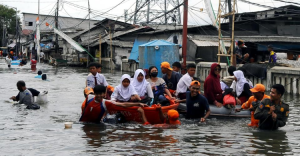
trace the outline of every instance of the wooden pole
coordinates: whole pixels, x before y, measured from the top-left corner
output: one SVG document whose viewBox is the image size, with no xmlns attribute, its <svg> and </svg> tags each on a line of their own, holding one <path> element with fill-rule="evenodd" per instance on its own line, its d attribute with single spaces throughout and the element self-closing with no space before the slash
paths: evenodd
<svg viewBox="0 0 300 156">
<path fill-rule="evenodd" d="M 234 45 L 235 41 L 234 43 L 235 38 L 234 38 L 235 22 L 235 8 L 236 0 L 233 0 L 232 11 L 233 12 L 232 19 L 232 31 L 231 35 L 232 33 L 231 38 L 232 36 L 231 41 L 231 64 L 232 66 L 236 66 L 236 61 L 234 59 L 234 54 L 233 56 L 234 51 L 235 43 Z"/>
<path fill-rule="evenodd" d="M 111 25 L 109 28 L 110 42 L 110 68 L 112 71 L 112 64 L 113 66 L 112 59 L 112 53 L 113 55 L 112 50 L 112 38 L 111 29 Z"/>
<path fill-rule="evenodd" d="M 221 49 L 221 43 L 220 45 L 221 37 L 221 0 L 219 0 L 219 4 L 218 15 L 219 28 L 218 33 L 218 43 L 219 41 L 218 45 L 219 43 L 218 50 L 218 54 L 222 54 Z M 220 64 L 220 57 L 222 56 L 218 55 L 218 64 Z"/>
<path fill-rule="evenodd" d="M 101 48 L 101 42 L 102 44 L 101 37 L 101 32 L 99 35 L 99 63 L 101 64 L 102 59 L 101 61 L 102 56 L 101 58 L 102 55 Z"/>
</svg>

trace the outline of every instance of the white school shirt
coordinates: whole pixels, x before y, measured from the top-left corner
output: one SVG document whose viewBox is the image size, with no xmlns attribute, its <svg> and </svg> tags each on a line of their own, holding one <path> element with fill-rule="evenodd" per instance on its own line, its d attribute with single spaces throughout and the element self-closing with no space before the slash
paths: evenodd
<svg viewBox="0 0 300 156">
<path fill-rule="evenodd" d="M 186 74 L 182 76 L 177 85 L 176 94 L 177 95 L 180 93 L 186 93 L 188 88 L 190 85 L 192 81 L 192 77 L 187 73 Z"/>
<path fill-rule="evenodd" d="M 94 88 L 95 86 L 95 78 L 93 77 L 96 77 L 97 81 L 97 85 L 102 85 L 106 87 L 108 86 L 108 84 L 105 78 L 102 74 L 97 73 L 95 76 L 92 74 L 90 74 L 87 78 L 87 87 L 89 87 Z"/>
</svg>

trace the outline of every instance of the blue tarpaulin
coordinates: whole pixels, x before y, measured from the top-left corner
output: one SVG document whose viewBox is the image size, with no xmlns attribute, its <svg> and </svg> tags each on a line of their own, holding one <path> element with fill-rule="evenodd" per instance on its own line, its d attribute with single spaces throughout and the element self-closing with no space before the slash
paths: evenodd
<svg viewBox="0 0 300 156">
<path fill-rule="evenodd" d="M 148 40 L 137 39 L 136 38 L 132 49 L 131 52 L 129 59 L 129 61 L 132 61 L 139 62 L 139 48 L 138 48 L 139 46 L 148 42 Z"/>
</svg>

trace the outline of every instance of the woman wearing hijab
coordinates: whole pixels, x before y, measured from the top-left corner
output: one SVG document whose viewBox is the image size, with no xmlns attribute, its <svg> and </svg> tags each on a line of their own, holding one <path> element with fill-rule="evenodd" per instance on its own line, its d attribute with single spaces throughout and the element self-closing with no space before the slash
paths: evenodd
<svg viewBox="0 0 300 156">
<path fill-rule="evenodd" d="M 149 72 L 150 78 L 146 80 L 150 83 L 154 96 L 154 98 L 159 100 L 160 101 L 168 100 L 164 97 L 164 93 L 165 93 L 170 97 L 172 98 L 172 96 L 166 85 L 165 81 L 161 78 L 157 77 L 158 73 L 158 71 L 157 67 L 153 66 L 152 65 L 149 69 Z"/>
<path fill-rule="evenodd" d="M 217 106 L 217 107 L 221 107 L 223 106 L 222 101 L 223 103 L 223 97 L 222 92 L 223 92 L 221 88 L 220 81 L 220 75 L 221 67 L 219 64 L 215 63 L 214 62 L 211 66 L 210 74 L 209 75 L 206 79 L 204 83 L 204 92 L 205 96 L 210 104 L 213 104 Z"/>
<path fill-rule="evenodd" d="M 134 77 L 132 81 L 132 84 L 135 90 L 142 100 L 143 99 L 148 98 L 152 98 L 152 99 L 154 98 L 152 90 L 150 83 L 146 81 L 145 76 L 145 72 L 141 69 L 139 69 L 135 71 Z"/>
<path fill-rule="evenodd" d="M 111 96 L 111 100 L 116 101 L 122 102 L 135 101 L 139 101 L 141 100 L 134 88 L 132 84 L 131 86 L 131 79 L 130 75 L 126 74 L 123 74 L 121 78 L 121 83 L 117 86 L 115 87 L 114 91 Z"/>
<path fill-rule="evenodd" d="M 243 72 L 239 70 L 232 73 L 234 73 L 234 78 L 236 82 L 235 85 L 235 89 L 237 104 L 242 104 L 247 101 L 250 97 L 251 95 L 252 97 L 252 92 L 250 91 L 250 87 L 249 83 L 244 76 Z M 233 84 L 231 87 L 232 88 Z"/>
</svg>

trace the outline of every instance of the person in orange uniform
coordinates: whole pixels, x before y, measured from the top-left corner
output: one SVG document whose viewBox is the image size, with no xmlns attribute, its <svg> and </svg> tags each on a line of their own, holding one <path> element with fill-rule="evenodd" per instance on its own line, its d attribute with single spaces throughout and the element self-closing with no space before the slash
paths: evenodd
<svg viewBox="0 0 300 156">
<path fill-rule="evenodd" d="M 161 109 L 161 105 L 159 104 L 155 105 L 152 106 L 156 107 L 156 110 L 158 110 L 160 115 L 161 124 L 157 124 L 153 125 L 153 127 L 162 128 L 169 128 L 170 126 L 174 126 L 181 125 L 181 122 L 179 120 L 179 113 L 175 110 L 169 110 L 167 113 L 167 117 L 165 117 Z"/>
<path fill-rule="evenodd" d="M 254 113 L 259 103 L 264 99 L 270 99 L 270 96 L 266 95 L 265 92 L 265 86 L 262 84 L 258 84 L 252 89 L 249 90 L 253 93 L 253 96 L 250 97 L 247 102 L 244 103 L 240 109 L 236 109 L 237 113 L 238 112 L 244 109 L 244 110 L 248 109 L 251 110 L 251 123 L 247 125 L 253 127 L 258 127 L 259 120 L 256 120 L 254 117 Z"/>
</svg>

